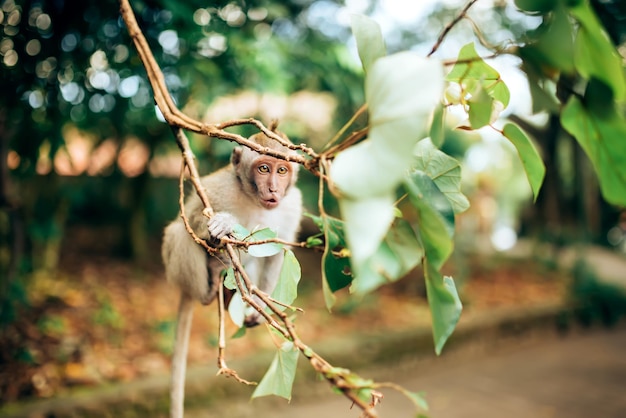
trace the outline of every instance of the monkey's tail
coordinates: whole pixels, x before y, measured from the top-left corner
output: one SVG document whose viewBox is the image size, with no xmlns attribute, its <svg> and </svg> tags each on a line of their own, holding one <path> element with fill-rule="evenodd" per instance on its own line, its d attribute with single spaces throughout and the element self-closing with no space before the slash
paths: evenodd
<svg viewBox="0 0 626 418">
<path fill-rule="evenodd" d="M 180 304 L 179 305 L 174 348 L 172 359 L 172 365 L 170 395 L 170 418 L 183 418 L 184 412 L 184 395 L 188 348 L 189 344 L 189 339 L 193 314 L 193 299 L 181 292 Z"/>
</svg>

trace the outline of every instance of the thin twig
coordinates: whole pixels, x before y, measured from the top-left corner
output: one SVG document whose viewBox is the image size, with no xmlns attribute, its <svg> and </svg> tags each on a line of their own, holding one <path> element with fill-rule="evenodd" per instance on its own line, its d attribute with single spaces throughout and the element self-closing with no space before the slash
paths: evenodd
<svg viewBox="0 0 626 418">
<path fill-rule="evenodd" d="M 328 158 L 332 158 L 336 154 L 341 151 L 346 149 L 360 141 L 362 139 L 366 137 L 369 132 L 369 126 L 360 130 L 352 132 L 350 136 L 344 141 L 332 147 L 323 153 L 324 156 L 328 156 Z"/>
<path fill-rule="evenodd" d="M 468 11 L 478 0 L 470 0 L 458 15 L 449 23 L 446 26 L 440 34 L 435 44 L 427 56 L 429 57 L 433 55 L 438 49 L 447 35 L 454 26 L 465 17 Z"/>
<path fill-rule="evenodd" d="M 225 338 L 225 310 L 224 291 L 223 282 L 221 279 L 218 288 L 218 305 L 219 327 L 218 356 L 217 362 L 218 364 L 218 370 L 217 375 L 224 375 L 228 377 L 232 377 L 240 383 L 248 385 L 257 385 L 257 383 L 246 380 L 240 377 L 236 371 L 228 367 L 225 360 L 225 349 L 226 345 Z"/>
<path fill-rule="evenodd" d="M 177 143 L 181 151 L 184 162 L 190 173 L 190 179 L 205 209 L 204 209 L 203 214 L 210 218 L 213 214 L 213 210 L 205 190 L 201 183 L 201 179 L 194 161 L 194 156 L 191 150 L 188 139 L 181 128 L 173 128 Z"/>
<path fill-rule="evenodd" d="M 282 145 L 293 150 L 300 150 L 314 158 L 317 158 L 317 153 L 305 144 L 294 144 L 288 141 L 283 138 L 257 120 L 252 118 L 247 119 L 236 119 L 214 125 L 215 127 L 221 130 L 234 126 L 238 126 L 248 124 L 254 125 L 267 136 L 275 140 Z"/>
<path fill-rule="evenodd" d="M 238 247 L 243 247 L 247 248 L 251 246 L 268 244 L 271 243 L 280 244 L 285 246 L 301 248 L 307 248 L 307 242 L 291 242 L 283 240 L 279 238 L 270 238 L 262 240 L 254 241 L 243 241 L 227 237 L 223 237 L 221 241 L 226 242 Z"/>
<path fill-rule="evenodd" d="M 354 114 L 335 135 L 324 147 L 324 149 L 328 148 L 338 141 L 345 133 L 349 127 L 353 125 L 358 118 L 364 113 L 366 112 L 368 108 L 367 104 L 363 104 Z"/>
<path fill-rule="evenodd" d="M 179 201 L 180 215 L 186 230 L 191 236 L 196 243 L 200 245 L 211 254 L 217 253 L 218 250 L 208 245 L 206 241 L 198 236 L 193 229 L 190 224 L 185 212 L 184 197 L 184 171 L 187 166 L 184 160 L 181 166 L 181 172 L 179 178 Z"/>
</svg>

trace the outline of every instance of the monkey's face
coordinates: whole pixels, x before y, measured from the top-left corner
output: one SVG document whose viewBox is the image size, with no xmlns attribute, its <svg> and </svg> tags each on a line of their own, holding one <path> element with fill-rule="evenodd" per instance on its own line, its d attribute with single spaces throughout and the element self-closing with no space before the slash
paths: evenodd
<svg viewBox="0 0 626 418">
<path fill-rule="evenodd" d="M 262 156 L 255 159 L 251 167 L 250 177 L 255 186 L 259 202 L 265 209 L 273 209 L 277 207 L 291 185 L 294 173 L 291 165 L 286 161 L 266 156 Z"/>
</svg>

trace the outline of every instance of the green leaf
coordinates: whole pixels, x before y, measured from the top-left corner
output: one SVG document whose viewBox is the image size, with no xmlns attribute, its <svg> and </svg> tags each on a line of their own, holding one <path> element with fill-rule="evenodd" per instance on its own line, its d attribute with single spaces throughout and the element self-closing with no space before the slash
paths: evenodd
<svg viewBox="0 0 626 418">
<path fill-rule="evenodd" d="M 499 73 L 485 62 L 478 54 L 475 49 L 474 43 L 468 43 L 459 51 L 458 61 L 450 72 L 446 77 L 446 80 L 459 83 L 463 88 L 464 91 L 470 94 L 480 94 L 479 85 L 492 98 L 502 103 L 504 107 L 508 106 L 510 99 L 510 91 L 500 77 Z M 479 101 L 484 102 L 484 100 Z"/>
<path fill-rule="evenodd" d="M 224 281 L 224 286 L 228 289 L 232 290 L 236 290 L 237 286 L 233 268 L 229 267 L 226 271 L 226 275 Z"/>
<path fill-rule="evenodd" d="M 443 91 L 443 70 L 440 63 L 422 58 L 413 53 L 405 52 L 384 57 L 376 61 L 366 78 L 366 96 L 370 117 L 369 139 L 347 149 L 335 158 L 330 173 L 334 183 L 341 193 L 340 198 L 345 196 L 355 199 L 392 194 L 412 162 L 412 151 L 416 143 L 426 135 L 431 115 L 441 98 Z"/>
<path fill-rule="evenodd" d="M 231 339 L 236 339 L 244 337 L 246 334 L 247 328 L 246 326 L 242 326 L 237 329 L 237 330 L 231 337 Z"/>
<path fill-rule="evenodd" d="M 386 55 L 386 49 L 380 26 L 372 19 L 366 16 L 354 13 L 351 17 L 351 23 L 352 31 L 355 37 L 357 46 L 358 53 L 365 71 L 367 72 L 374 62 L 378 59 Z"/>
<path fill-rule="evenodd" d="M 233 323 L 239 327 L 242 327 L 244 323 L 246 306 L 238 290 L 233 295 L 229 304 L 228 309 L 229 315 Z"/>
<path fill-rule="evenodd" d="M 543 111 L 547 111 L 552 113 L 556 113 L 560 112 L 560 106 L 559 101 L 556 96 L 556 86 L 554 82 L 544 77 L 541 65 L 540 58 L 534 57 L 532 51 L 529 52 L 526 48 L 520 48 L 517 53 L 523 61 L 522 69 L 527 75 L 532 101 L 532 113 L 539 113 Z"/>
<path fill-rule="evenodd" d="M 445 112 L 446 108 L 441 102 L 435 109 L 431 126 L 429 136 L 432 142 L 437 148 L 441 147 L 444 141 L 445 137 Z"/>
<path fill-rule="evenodd" d="M 328 283 L 330 291 L 335 292 L 346 287 L 352 282 L 352 278 L 350 266 L 350 259 L 347 257 L 340 257 L 336 256 L 329 251 L 325 251 L 323 258 L 323 273 L 326 283 Z"/>
<path fill-rule="evenodd" d="M 491 118 L 493 103 L 493 98 L 486 93 L 483 88 L 479 86 L 468 101 L 470 126 L 474 129 L 478 129 L 489 124 Z"/>
<path fill-rule="evenodd" d="M 517 150 L 533 192 L 534 200 L 536 200 L 544 179 L 546 170 L 543 162 L 539 153 L 532 142 L 521 128 L 512 123 L 508 123 L 504 126 L 503 133 L 506 138 L 510 140 Z"/>
<path fill-rule="evenodd" d="M 521 10 L 528 12 L 533 12 L 546 13 L 552 10 L 556 6 L 557 2 L 556 0 L 515 0 L 515 5 Z"/>
<path fill-rule="evenodd" d="M 417 141 L 426 134 L 431 113 L 440 100 L 443 92 L 443 70 L 440 63 L 422 58 L 413 53 L 405 52 L 380 58 L 372 66 L 366 77 L 366 96 L 370 114 L 369 138 L 339 154 L 334 161 L 330 173 L 339 195 L 339 202 L 354 267 L 366 261 L 377 249 L 393 219 L 394 213 L 395 190 L 402 180 L 413 159 L 412 151 Z"/>
<path fill-rule="evenodd" d="M 446 77 L 446 80 L 461 83 L 465 80 L 475 80 L 496 81 L 500 79 L 500 76 L 498 72 L 482 60 L 476 51 L 474 43 L 470 42 L 462 47 L 459 53 L 457 61 L 459 61 L 453 67 Z"/>
<path fill-rule="evenodd" d="M 232 234 L 236 239 L 240 241 L 244 241 L 249 237 L 251 233 L 243 226 L 239 224 L 235 224 L 233 228 L 233 230 Z"/>
<path fill-rule="evenodd" d="M 574 44 L 573 29 L 567 9 L 564 5 L 560 4 L 555 7 L 553 12 L 543 18 L 543 22 L 535 32 L 536 38 L 520 48 L 519 54 L 526 62 L 529 61 L 542 72 L 544 72 L 551 77 L 557 77 L 553 75 L 559 71 L 572 74 L 574 70 Z"/>
<path fill-rule="evenodd" d="M 421 262 L 424 251 L 414 231 L 409 223 L 402 219 L 396 219 L 376 253 L 361 266 L 351 287 L 351 292 L 360 295 L 370 292 L 380 286 L 400 279 Z"/>
<path fill-rule="evenodd" d="M 301 269 L 299 263 L 292 250 L 286 250 L 283 263 L 277 284 L 272 294 L 272 298 L 285 305 L 291 305 L 297 297 L 297 287 L 301 277 Z M 285 307 L 279 306 L 278 308 L 282 310 Z"/>
<path fill-rule="evenodd" d="M 410 400 L 416 407 L 427 411 L 429 408 L 423 392 L 418 393 L 409 391 L 401 387 L 397 389 Z M 420 416 L 422 415 L 417 415 Z"/>
<path fill-rule="evenodd" d="M 430 263 L 426 260 L 424 267 L 427 295 L 432 318 L 433 337 L 434 341 L 436 355 L 440 354 L 445 343 L 454 330 L 459 319 L 462 309 L 462 304 L 458 295 L 453 279 L 447 276 L 443 277 L 439 271 Z"/>
<path fill-rule="evenodd" d="M 394 218 L 394 212 L 395 194 L 389 193 L 388 195 L 376 197 L 370 197 L 362 199 L 340 199 L 339 204 L 340 209 L 345 221 L 344 226 L 351 253 L 352 263 L 354 270 L 358 270 L 357 265 L 367 260 L 376 250 L 384 237 Z"/>
<path fill-rule="evenodd" d="M 337 256 L 333 253 L 334 250 L 339 251 L 345 249 L 346 245 L 344 230 L 344 223 L 339 219 L 325 215 L 317 216 L 307 214 L 324 235 L 324 251 L 322 257 L 322 284 L 324 297 L 327 309 L 331 310 L 337 300 L 332 293 L 351 284 L 352 278 L 350 271 L 350 263 L 347 254 L 345 257 Z"/>
<path fill-rule="evenodd" d="M 468 209 L 470 205 L 468 199 L 461 191 L 461 166 L 458 161 L 434 147 L 432 143 L 428 138 L 419 142 L 415 150 L 415 154 L 417 158 L 412 168 L 424 172 L 434 181 L 438 188 L 446 197 L 452 206 L 454 213 L 461 213 Z"/>
<path fill-rule="evenodd" d="M 419 232 L 426 258 L 437 270 L 441 268 L 452 252 L 453 248 L 452 238 L 454 231 L 454 214 L 446 197 L 439 191 L 434 183 L 424 172 L 415 171 L 403 183 L 412 204 L 417 211 Z"/>
<path fill-rule="evenodd" d="M 270 243 L 255 245 L 250 245 L 248 248 L 248 253 L 254 257 L 269 257 L 278 254 L 283 248 L 282 244 L 270 242 Z M 253 232 L 246 241 L 249 242 L 256 242 L 277 238 L 277 233 L 268 228 L 264 228 Z"/>
<path fill-rule="evenodd" d="M 602 194 L 607 201 L 617 206 L 626 206 L 626 140 L 626 121 L 613 109 L 608 111 L 603 107 L 603 113 L 599 114 L 592 108 L 586 108 L 580 100 L 572 96 L 561 113 L 561 123 L 565 130 L 575 137 L 590 159 L 598 177 Z"/>
<path fill-rule="evenodd" d="M 324 241 L 316 236 L 311 236 L 313 237 L 308 237 L 306 241 L 306 246 L 307 248 L 311 248 L 322 245 Z"/>
<path fill-rule="evenodd" d="M 577 6 L 570 9 L 571 14 L 576 18 L 580 25 L 575 41 L 575 53 L 574 58 L 576 68 L 580 74 L 588 79 L 594 77 L 602 81 L 612 89 L 615 98 L 619 101 L 626 99 L 626 79 L 624 71 L 622 58 L 618 53 L 610 38 L 601 24 L 587 1 L 581 1 Z"/>
<path fill-rule="evenodd" d="M 293 343 L 289 341 L 285 341 L 277 352 L 268 370 L 255 390 L 251 397 L 254 398 L 271 395 L 280 396 L 290 401 L 292 388 L 295 377 L 299 352 L 295 347 Z"/>
</svg>

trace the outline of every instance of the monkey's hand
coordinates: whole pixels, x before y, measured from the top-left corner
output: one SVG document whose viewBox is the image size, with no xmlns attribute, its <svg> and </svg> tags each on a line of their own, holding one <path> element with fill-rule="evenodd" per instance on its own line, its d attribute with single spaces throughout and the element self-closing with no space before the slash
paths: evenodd
<svg viewBox="0 0 626 418">
<path fill-rule="evenodd" d="M 208 221 L 207 225 L 210 236 L 215 240 L 219 241 L 227 235 L 232 233 L 234 226 L 239 222 L 234 216 L 229 213 L 225 212 L 218 212 Z"/>
</svg>

